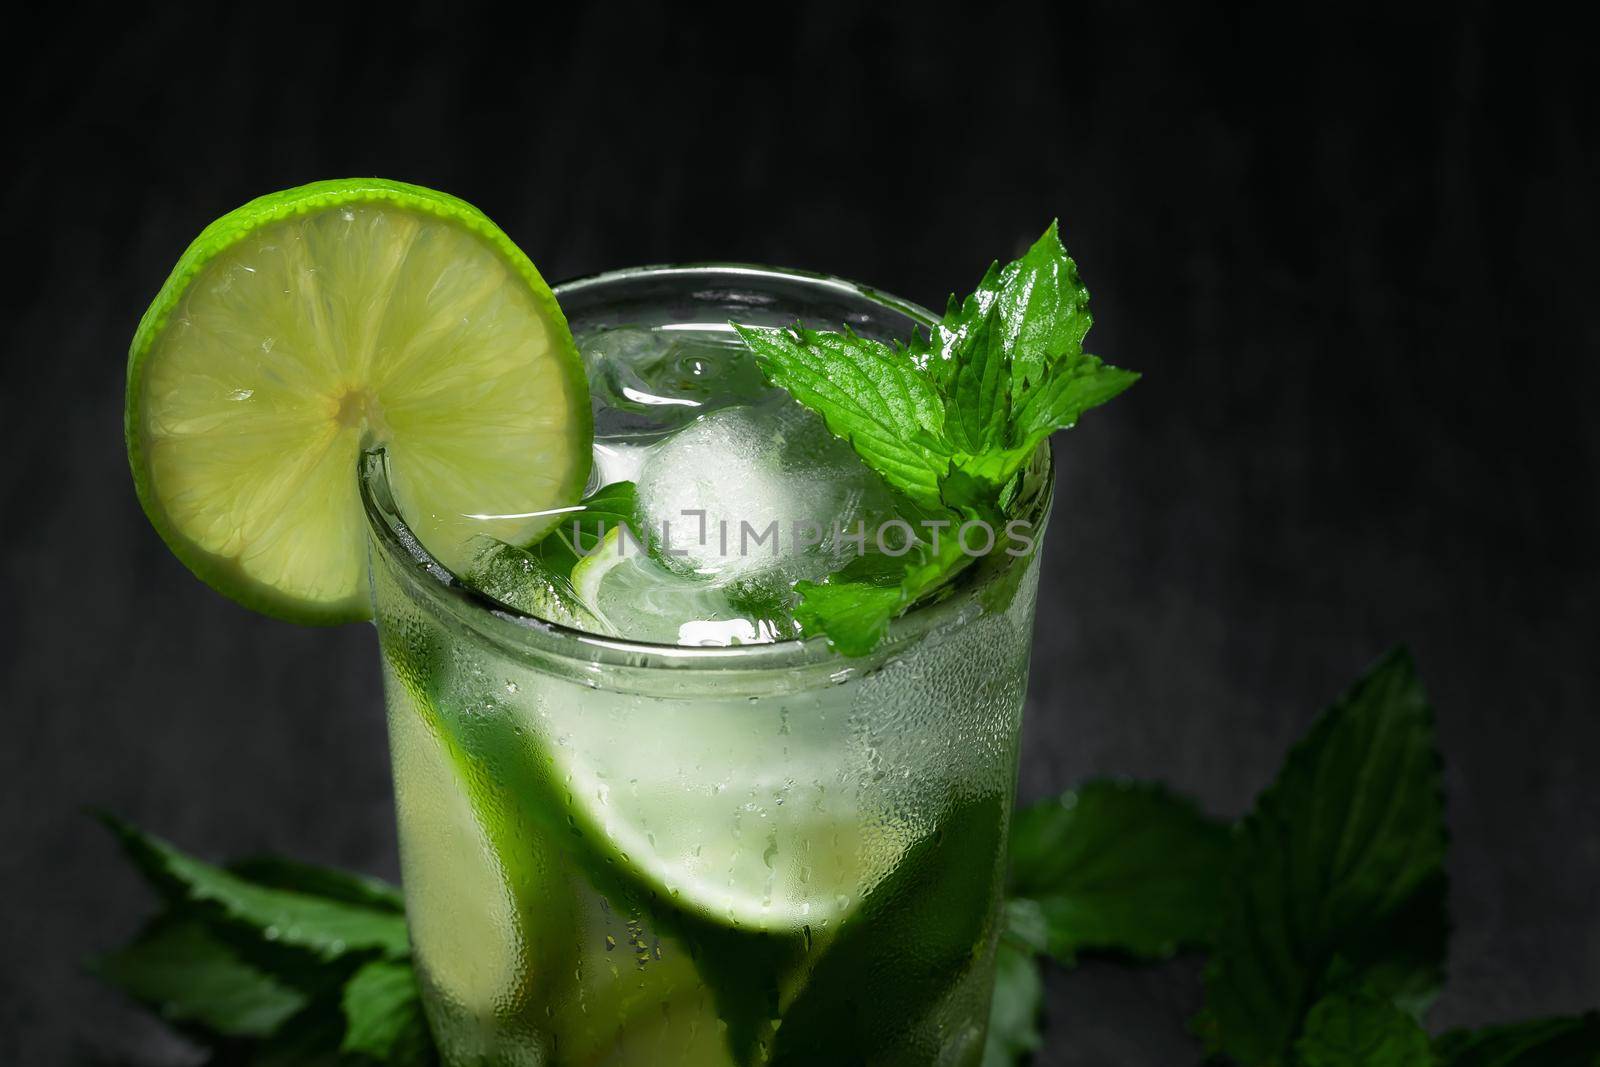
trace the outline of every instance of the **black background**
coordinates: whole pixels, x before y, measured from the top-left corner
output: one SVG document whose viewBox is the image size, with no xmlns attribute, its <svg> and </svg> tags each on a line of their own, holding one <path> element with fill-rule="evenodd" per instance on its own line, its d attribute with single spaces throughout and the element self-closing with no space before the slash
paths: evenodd
<svg viewBox="0 0 1600 1067">
<path fill-rule="evenodd" d="M 1446 18 L 1309 14 L 1269 5 L 1178 12 L 1145 3 L 778 10 L 747 31 L 757 9 L 663 13 L 604 5 L 516 16 L 441 6 L 421 15 L 370 6 L 226 14 L 178 5 L 92 17 L 58 7 L 8 41 L 3 317 L 3 726 L 0 759 L 0 1062 L 32 1065 L 114 1056 L 150 1064 L 189 1063 L 180 1044 L 81 973 L 80 960 L 130 934 L 151 902 L 79 806 L 103 804 L 209 856 L 268 849 L 393 875 L 396 860 L 374 641 L 369 627 L 306 631 L 252 616 L 193 581 L 146 524 L 131 491 L 120 430 L 125 349 L 137 318 L 186 243 L 207 221 L 256 194 L 321 177 L 378 174 L 447 188 L 488 211 L 553 279 L 634 263 L 723 258 L 829 270 L 932 304 L 1020 249 L 1056 215 L 1096 297 L 1092 349 L 1147 376 L 1132 392 L 1059 441 L 1062 481 L 1048 551 L 1021 778 L 1030 799 L 1097 773 L 1166 778 L 1221 815 L 1241 812 L 1316 711 L 1392 641 L 1412 644 L 1438 709 L 1453 836 L 1451 981 L 1430 1022 L 1439 1027 L 1600 1006 L 1600 666 L 1600 436 L 1597 432 L 1596 99 L 1580 34 L 1517 6 L 1464 5 Z M 1199 1000 L 1193 961 L 1137 971 L 1099 962 L 1051 979 L 1049 1064 L 1171 1064 L 1198 1058 L 1182 1024 Z"/>
</svg>

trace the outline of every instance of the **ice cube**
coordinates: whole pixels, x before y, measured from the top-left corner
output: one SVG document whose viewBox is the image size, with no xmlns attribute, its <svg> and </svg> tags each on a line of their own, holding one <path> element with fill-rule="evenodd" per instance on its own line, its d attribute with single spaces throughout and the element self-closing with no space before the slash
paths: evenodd
<svg viewBox="0 0 1600 1067">
<path fill-rule="evenodd" d="M 776 392 L 765 380 L 750 353 L 725 324 L 688 323 L 653 327 L 623 326 L 595 331 L 577 339 L 591 385 L 596 437 L 603 439 L 647 438 L 678 429 L 707 411 L 769 397 Z"/>
<path fill-rule="evenodd" d="M 671 568 L 715 579 L 789 583 L 801 579 L 817 580 L 836 569 L 855 548 L 837 532 L 853 530 L 871 515 L 887 515 L 893 508 L 889 491 L 844 442 L 833 437 L 818 418 L 783 394 L 761 404 L 726 408 L 702 416 L 658 446 L 644 462 L 637 485 L 641 516 L 657 555 Z"/>
</svg>

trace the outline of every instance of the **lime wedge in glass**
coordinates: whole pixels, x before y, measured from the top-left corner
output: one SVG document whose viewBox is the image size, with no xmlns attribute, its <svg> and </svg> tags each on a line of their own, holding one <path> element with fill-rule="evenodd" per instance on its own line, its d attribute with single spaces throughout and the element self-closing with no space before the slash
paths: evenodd
<svg viewBox="0 0 1600 1067">
<path fill-rule="evenodd" d="M 355 467 L 362 448 L 383 445 L 389 452 L 399 504 L 421 540 L 450 567 L 464 569 L 476 534 L 526 544 L 554 520 L 540 513 L 576 500 L 588 475 L 591 448 L 590 410 L 582 365 L 552 292 L 526 257 L 485 215 L 458 199 L 427 189 L 374 178 L 318 182 L 256 199 L 209 225 L 185 252 L 137 328 L 128 365 L 126 436 L 136 488 L 149 518 L 178 557 L 208 584 L 250 608 L 302 623 L 335 623 L 369 617 L 363 524 Z"/>
<path fill-rule="evenodd" d="M 545 747 L 567 792 L 568 814 L 589 845 L 592 865 L 622 870 L 660 899 L 710 922 L 742 930 L 790 936 L 824 931 L 855 909 L 863 893 L 894 868 L 916 831 L 887 819 L 869 823 L 836 768 L 808 764 L 808 756 L 827 747 L 797 736 L 792 758 L 773 757 L 774 739 L 765 713 L 753 712 L 746 701 L 709 699 L 687 710 L 665 705 L 651 709 L 649 744 L 625 743 L 629 723 L 606 722 L 601 715 L 560 717 L 566 743 Z M 789 726 L 799 735 L 847 728 L 845 723 L 804 721 L 810 709 L 796 706 Z"/>
<path fill-rule="evenodd" d="M 453 1050 L 521 1048 L 530 1064 L 547 1061 L 543 1027 L 525 1014 L 530 1000 L 557 1000 L 571 980 L 579 948 L 572 934 L 581 921 L 567 863 L 554 842 L 526 817 L 529 801 L 542 795 L 542 784 L 520 759 L 520 737 L 504 719 L 481 720 L 461 697 L 447 639 L 436 628 L 423 624 L 382 638 L 383 665 L 390 702 L 389 728 L 410 934 L 422 981 L 439 994 L 430 1020 L 437 1036 Z"/>
<path fill-rule="evenodd" d="M 577 562 L 570 579 L 578 598 L 608 631 L 637 640 L 666 644 L 726 646 L 772 640 L 776 634 L 762 628 L 771 624 L 746 612 L 737 597 L 740 587 L 727 581 L 682 576 L 661 565 L 636 539 L 627 536 L 621 527 L 610 528 L 591 554 Z"/>
<path fill-rule="evenodd" d="M 481 799 L 475 804 L 461 769 L 465 761 L 422 695 L 413 693 L 414 713 L 390 716 L 390 745 L 396 779 L 405 785 L 396 793 L 397 815 L 406 851 L 409 926 L 412 939 L 433 980 L 474 1016 L 491 1019 L 509 991 L 517 988 L 525 968 L 526 937 L 517 913 L 516 886 L 506 870 L 506 858 L 490 837 L 493 816 Z"/>
</svg>

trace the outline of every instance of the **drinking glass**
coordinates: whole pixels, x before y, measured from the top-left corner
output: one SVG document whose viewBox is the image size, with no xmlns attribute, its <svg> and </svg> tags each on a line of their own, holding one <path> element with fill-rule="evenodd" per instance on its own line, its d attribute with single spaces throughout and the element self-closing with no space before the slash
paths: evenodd
<svg viewBox="0 0 1600 1067">
<path fill-rule="evenodd" d="M 591 634 L 527 616 L 465 585 L 412 536 L 379 451 L 363 459 L 363 500 L 369 523 L 372 590 L 382 658 L 408 920 L 427 1014 L 447 1065 L 848 1063 L 978 1064 L 987 1024 L 1040 553 L 980 560 L 945 597 L 907 613 L 871 655 L 846 659 L 821 639 L 723 647 L 678 647 Z M 555 290 L 581 348 L 608 329 L 635 323 L 715 330 L 730 322 L 807 325 L 893 341 L 935 321 L 925 309 L 841 280 L 769 268 L 714 265 L 627 270 L 571 283 Z M 1036 539 L 1048 512 L 1051 474 L 1047 449 L 1034 463 Z"/>
</svg>

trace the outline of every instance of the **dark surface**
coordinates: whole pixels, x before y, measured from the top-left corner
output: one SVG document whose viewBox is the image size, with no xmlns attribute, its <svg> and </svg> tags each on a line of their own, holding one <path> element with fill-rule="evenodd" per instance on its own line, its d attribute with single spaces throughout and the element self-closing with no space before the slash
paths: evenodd
<svg viewBox="0 0 1600 1067">
<path fill-rule="evenodd" d="M 121 432 L 123 358 L 134 323 L 184 245 L 208 220 L 259 193 L 320 177 L 376 173 L 442 187 L 480 204 L 555 278 L 640 262 L 725 258 L 821 268 L 933 303 L 1033 237 L 1056 215 L 1095 295 L 1094 349 L 1147 378 L 1060 443 L 1062 486 L 1050 536 L 1022 774 L 1029 799 L 1098 773 L 1167 778 L 1221 815 L 1242 811 L 1316 710 L 1392 641 L 1412 643 L 1436 703 L 1449 787 L 1455 934 L 1449 986 L 1430 1021 L 1445 1026 L 1600 1006 L 1600 571 L 1600 491 L 1595 102 L 1578 33 L 1510 5 L 1426 21 L 1341 22 L 1265 11 L 1179 16 L 1150 5 L 1070 4 L 834 18 L 796 13 L 739 41 L 724 23 L 595 8 L 533 29 L 448 9 L 415 18 L 363 6 L 342 26 L 323 8 L 236 16 L 123 9 L 97 44 L 79 14 L 11 36 L 4 233 L 6 333 L 3 397 L 4 739 L 0 746 L 0 1062 L 33 1065 L 115 1054 L 148 1065 L 185 1062 L 179 1045 L 80 972 L 80 960 L 131 933 L 150 901 L 79 807 L 101 804 L 211 856 L 269 849 L 394 875 L 395 849 L 373 634 L 363 625 L 317 633 L 250 616 L 190 579 L 142 518 L 127 476 Z M 1195 965 L 1141 970 L 1096 964 L 1051 980 L 1049 1065 L 1193 1063 L 1182 1019 L 1199 1003 Z"/>
</svg>

